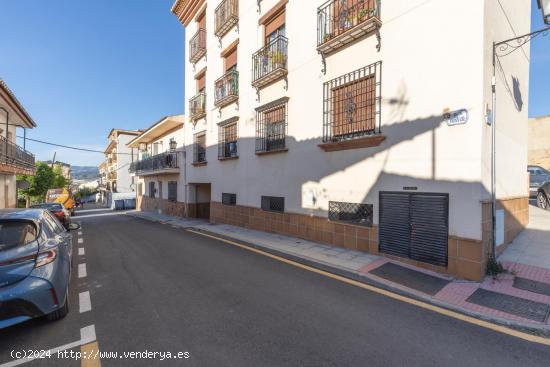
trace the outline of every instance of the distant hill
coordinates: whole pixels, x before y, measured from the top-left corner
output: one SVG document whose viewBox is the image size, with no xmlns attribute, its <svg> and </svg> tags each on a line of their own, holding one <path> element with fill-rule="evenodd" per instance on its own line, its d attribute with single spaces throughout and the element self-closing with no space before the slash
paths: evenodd
<svg viewBox="0 0 550 367">
<path fill-rule="evenodd" d="M 72 175 L 72 179 L 75 180 L 91 180 L 99 178 L 99 172 L 98 167 L 92 166 L 73 166 L 71 167 Z"/>
</svg>

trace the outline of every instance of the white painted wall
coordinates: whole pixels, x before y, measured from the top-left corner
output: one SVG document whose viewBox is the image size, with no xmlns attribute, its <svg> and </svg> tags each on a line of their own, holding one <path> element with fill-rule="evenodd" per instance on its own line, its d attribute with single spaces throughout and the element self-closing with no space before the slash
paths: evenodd
<svg viewBox="0 0 550 367">
<path fill-rule="evenodd" d="M 285 196 L 285 211 L 326 216 L 329 200 L 374 203 L 377 224 L 379 191 L 401 190 L 405 186 L 417 186 L 419 192 L 441 192 L 450 194 L 450 235 L 481 239 L 481 200 L 487 197 L 485 177 L 486 128 L 484 124 L 486 65 L 487 22 L 496 15 L 485 6 L 486 1 L 473 0 L 455 1 L 394 0 L 382 2 L 381 51 L 376 50 L 377 39 L 373 35 L 341 50 L 327 59 L 327 74 L 323 75 L 321 59 L 316 50 L 317 26 L 317 7 L 326 1 L 289 1 L 286 8 L 286 33 L 289 40 L 289 87 L 286 91 L 282 81 L 263 89 L 257 102 L 255 90 L 251 86 L 252 54 L 263 45 L 263 29 L 257 25 L 259 17 L 269 11 L 278 0 L 262 0 L 262 14 L 257 13 L 256 0 L 240 0 L 239 31 L 231 30 L 222 40 L 221 49 L 214 34 L 214 10 L 220 1 L 210 1 L 207 10 L 208 55 L 194 67 L 186 60 L 185 96 L 187 109 L 189 99 L 196 95 L 195 73 L 206 66 L 207 117 L 194 125 L 189 122 L 186 138 L 188 182 L 193 183 L 212 183 L 211 201 L 221 201 L 222 192 L 237 193 L 237 204 L 259 207 L 261 195 Z M 323 83 L 376 61 L 382 61 L 382 131 L 387 137 L 380 147 L 326 153 L 317 146 L 321 141 L 323 121 Z M 255 108 L 283 96 L 289 97 L 287 153 L 265 156 L 254 155 Z M 214 81 L 223 74 L 223 61 L 218 54 L 236 39 L 240 39 L 238 50 L 238 69 L 240 73 L 240 102 L 222 109 L 220 115 L 214 107 Z M 239 115 L 239 160 L 217 161 L 218 122 Z M 192 167 L 193 135 L 201 131 L 207 131 L 207 166 Z M 443 111 L 463 109 L 469 111 L 469 122 L 464 125 L 449 127 L 443 121 Z M 508 15 L 521 18 L 521 28 L 528 26 L 529 14 L 520 3 L 520 9 Z M 198 29 L 193 21 L 186 29 L 185 54 L 189 56 L 189 40 Z M 511 181 L 505 189 L 509 192 L 521 192 L 520 178 Z M 512 160 L 514 167 L 511 171 L 525 171 L 522 158 Z M 511 152 L 517 154 L 525 142 L 520 138 Z M 527 75 L 523 68 L 520 75 L 523 87 L 527 85 Z M 510 3 L 517 0 L 500 1 Z"/>
<path fill-rule="evenodd" d="M 137 159 L 137 149 L 128 147 L 127 144 L 137 136 L 133 135 L 129 135 L 121 132 L 117 134 L 117 152 L 119 153 L 117 157 L 117 191 L 120 193 L 127 193 L 136 191 L 135 183 L 132 179 L 132 177 L 128 171 L 131 163 Z"/>
</svg>

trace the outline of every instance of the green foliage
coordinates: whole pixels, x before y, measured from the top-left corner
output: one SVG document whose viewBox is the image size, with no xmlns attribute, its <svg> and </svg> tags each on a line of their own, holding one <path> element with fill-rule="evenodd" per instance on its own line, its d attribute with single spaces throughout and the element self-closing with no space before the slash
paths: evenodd
<svg viewBox="0 0 550 367">
<path fill-rule="evenodd" d="M 49 189 L 54 187 L 55 179 L 55 174 L 50 166 L 43 162 L 36 162 L 36 172 L 34 176 L 22 175 L 17 175 L 17 180 L 22 181 L 26 181 L 29 183 L 29 187 L 26 189 L 22 189 L 20 190 L 23 195 L 28 198 L 31 197 L 44 197 Z"/>
<path fill-rule="evenodd" d="M 62 170 L 60 166 L 56 166 L 53 170 L 54 176 L 53 188 L 61 188 L 65 187 L 69 185 L 69 181 L 63 176 Z"/>
<path fill-rule="evenodd" d="M 86 198 L 92 195 L 97 193 L 97 190 L 93 190 L 87 187 L 83 187 L 76 192 L 74 196 L 79 199 Z"/>
</svg>

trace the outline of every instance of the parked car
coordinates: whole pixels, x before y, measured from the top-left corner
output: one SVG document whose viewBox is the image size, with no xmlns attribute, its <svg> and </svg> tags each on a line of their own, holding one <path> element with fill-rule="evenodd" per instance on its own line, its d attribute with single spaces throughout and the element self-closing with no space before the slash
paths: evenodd
<svg viewBox="0 0 550 367">
<path fill-rule="evenodd" d="M 57 203 L 41 203 L 43 204 L 38 204 L 30 206 L 30 208 L 45 209 L 49 211 L 63 224 L 66 229 L 69 229 L 70 223 L 70 219 L 71 215 L 70 211 L 65 208 L 63 204 Z"/>
<path fill-rule="evenodd" d="M 550 210 L 550 182 L 547 182 L 540 186 L 537 193 L 537 205 L 538 207 L 543 209 Z"/>
<path fill-rule="evenodd" d="M 550 172 L 547 170 L 539 166 L 528 166 L 528 170 L 530 177 L 530 196 L 535 197 L 538 195 L 539 189 L 545 183 L 550 181 Z"/>
<path fill-rule="evenodd" d="M 48 210 L 40 209 L 2 209 L 0 213 L 0 328 L 7 327 L 33 318 L 45 316 L 48 320 L 57 320 L 63 318 L 68 312 L 68 294 L 71 271 L 72 245 L 72 236 Z M 78 225 L 72 224 L 71 229 L 78 229 Z"/>
</svg>

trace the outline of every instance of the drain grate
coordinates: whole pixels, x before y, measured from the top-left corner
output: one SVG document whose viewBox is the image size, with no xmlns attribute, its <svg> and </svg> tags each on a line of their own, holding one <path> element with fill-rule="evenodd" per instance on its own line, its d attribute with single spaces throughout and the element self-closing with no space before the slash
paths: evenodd
<svg viewBox="0 0 550 367">
<path fill-rule="evenodd" d="M 377 276 L 405 286 L 425 293 L 431 295 L 435 295 L 450 282 L 438 277 L 432 276 L 422 272 L 417 271 L 392 263 L 388 262 L 370 271 L 369 273 Z"/>
<path fill-rule="evenodd" d="M 465 301 L 504 312 L 531 320 L 543 323 L 545 322 L 550 312 L 550 306 L 546 304 L 504 294 L 483 289 L 478 289 Z"/>
<path fill-rule="evenodd" d="M 513 287 L 524 290 L 543 295 L 550 296 L 550 284 L 529 279 L 519 277 L 515 277 L 514 280 Z"/>
</svg>

